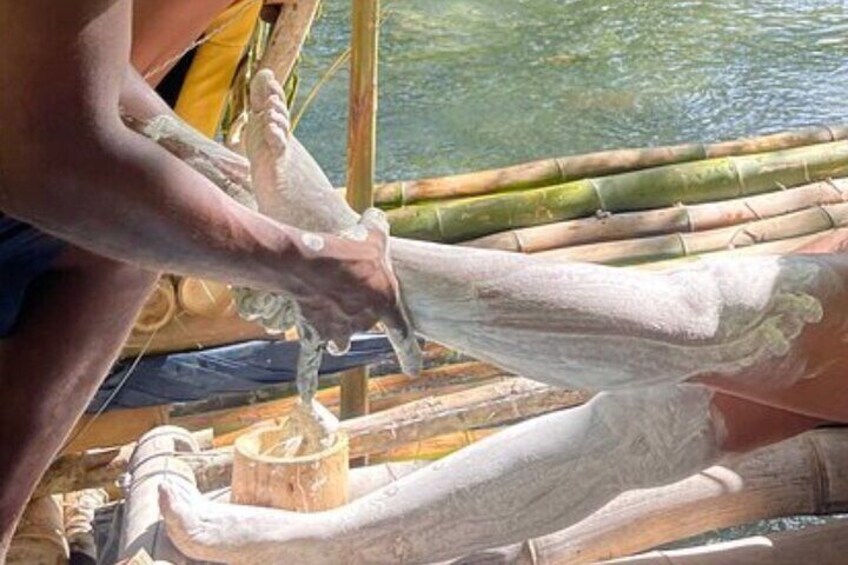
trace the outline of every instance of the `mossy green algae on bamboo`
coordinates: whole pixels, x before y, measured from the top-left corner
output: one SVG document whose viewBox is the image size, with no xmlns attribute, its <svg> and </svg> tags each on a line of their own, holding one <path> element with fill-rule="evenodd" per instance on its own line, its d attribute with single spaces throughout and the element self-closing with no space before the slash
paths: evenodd
<svg viewBox="0 0 848 565">
<path fill-rule="evenodd" d="M 777 190 L 831 177 L 848 175 L 848 140 L 759 154 L 704 160 L 564 183 L 548 187 L 404 207 L 387 212 L 395 236 L 435 241 L 457 242 L 505 230 L 589 216 L 598 212 L 618 212 L 643 210 L 683 203 L 687 204 L 721 200 Z"/>
</svg>

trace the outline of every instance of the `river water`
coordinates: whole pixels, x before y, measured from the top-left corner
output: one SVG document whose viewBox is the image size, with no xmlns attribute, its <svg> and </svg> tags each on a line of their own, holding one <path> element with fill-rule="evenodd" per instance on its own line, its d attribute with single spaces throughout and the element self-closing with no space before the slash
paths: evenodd
<svg viewBox="0 0 848 565">
<path fill-rule="evenodd" d="M 619 147 L 726 139 L 806 125 L 848 121 L 848 0 L 382 0 L 386 18 L 381 32 L 377 170 L 378 180 L 422 177 L 505 165 L 526 160 Z M 328 80 L 296 131 L 338 185 L 344 182 L 348 73 L 344 69 Z M 349 43 L 349 0 L 326 0 L 323 14 L 314 28 L 300 67 L 300 102 L 314 82 Z"/>
</svg>

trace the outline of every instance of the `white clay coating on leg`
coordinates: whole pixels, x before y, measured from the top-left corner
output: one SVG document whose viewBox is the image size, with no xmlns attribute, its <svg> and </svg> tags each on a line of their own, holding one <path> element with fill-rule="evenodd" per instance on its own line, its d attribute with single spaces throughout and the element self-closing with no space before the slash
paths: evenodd
<svg viewBox="0 0 848 565">
<path fill-rule="evenodd" d="M 391 239 L 391 259 L 416 330 L 431 339 L 530 378 L 553 384 L 602 390 L 639 384 L 682 382 L 703 370 L 732 374 L 762 360 L 786 355 L 805 325 L 822 319 L 821 303 L 807 292 L 821 272 L 813 260 L 802 258 L 742 258 L 683 266 L 665 273 L 652 273 L 575 263 L 553 262 L 521 254 Z M 274 114 L 265 111 L 258 94 L 249 125 L 255 142 L 247 144 L 260 210 L 280 221 L 306 229 L 338 233 L 355 227 L 358 218 L 293 137 L 284 156 L 276 156 L 261 140 Z M 259 73 L 255 80 L 257 93 L 276 91 L 272 75 Z M 773 375 L 773 386 L 783 386 L 801 375 Z M 303 155 L 290 155 L 299 149 Z"/>
<path fill-rule="evenodd" d="M 318 234 L 310 232 L 303 232 L 301 235 L 301 240 L 305 246 L 312 250 L 312 251 L 319 252 L 324 248 L 325 242 L 323 237 Z"/>
<path fill-rule="evenodd" d="M 182 491 L 165 492 L 164 516 L 172 539 L 190 557 L 241 563 L 277 563 L 297 554 L 301 563 L 419 563 L 450 558 L 488 547 L 521 541 L 575 524 L 623 491 L 674 482 L 719 460 L 722 425 L 714 420 L 710 410 L 711 392 L 697 385 L 672 385 L 601 394 L 582 407 L 547 415 L 514 426 L 432 464 L 342 508 L 303 518 L 292 513 L 198 501 L 199 494 Z"/>
<path fill-rule="evenodd" d="M 248 181 L 241 172 L 245 167 L 244 158 L 230 151 L 186 124 L 170 116 L 160 115 L 146 122 L 140 130 L 143 134 L 158 143 L 174 149 L 183 161 L 212 182 L 240 204 L 255 210 L 257 207 L 255 199 L 249 190 Z"/>
</svg>

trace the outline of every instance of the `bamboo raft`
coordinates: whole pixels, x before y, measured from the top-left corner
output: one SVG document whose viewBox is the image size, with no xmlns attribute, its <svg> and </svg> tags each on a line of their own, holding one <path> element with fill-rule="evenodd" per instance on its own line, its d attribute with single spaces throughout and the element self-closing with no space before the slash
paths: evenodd
<svg viewBox="0 0 848 565">
<path fill-rule="evenodd" d="M 651 269 L 703 256 L 792 252 L 848 222 L 848 125 L 831 125 L 717 143 L 629 149 L 553 158 L 503 168 L 421 180 L 390 182 L 374 187 L 373 203 L 387 211 L 394 235 L 521 253 L 533 253 L 552 261 L 575 260 Z M 113 411 L 84 417 L 41 481 L 10 552 L 10 562 L 65 562 L 78 546 L 92 546 L 91 524 L 94 510 L 107 504 L 125 504 L 119 552 L 123 563 L 187 562 L 165 538 L 158 512 L 156 486 L 165 476 L 194 485 L 211 498 L 230 497 L 226 487 L 236 487 L 236 498 L 256 503 L 266 496 L 273 504 L 303 512 L 304 498 L 259 490 L 243 469 L 256 465 L 269 474 L 281 470 L 302 478 L 294 457 L 261 443 L 262 434 L 285 423 L 297 405 L 293 386 L 264 399 L 250 394 L 231 394 L 196 402 Z M 460 563 L 584 563 L 615 559 L 621 563 L 789 563 L 845 556 L 845 521 L 769 538 L 767 545 L 753 539 L 690 550 L 657 550 L 664 544 L 711 530 L 768 518 L 805 514 L 826 515 L 848 511 L 848 429 L 816 430 L 751 454 L 728 466 L 714 467 L 668 486 L 624 493 L 596 513 L 564 531 L 463 558 Z M 361 496 L 517 422 L 586 403 L 590 394 L 539 384 L 457 355 L 432 342 L 424 348 L 428 368 L 416 380 L 395 372 L 371 377 L 366 385 L 371 412 L 341 422 L 342 443 L 332 446 L 333 464 L 322 467 L 320 480 L 330 486 L 320 499 L 327 507 Z M 220 282 L 165 275 L 142 310 L 122 356 L 126 357 L 192 350 L 267 337 L 261 327 L 238 319 L 228 287 Z M 298 10 L 282 10 L 265 64 L 288 77 L 318 6 L 316 0 L 300 0 Z M 373 112 L 356 116 L 362 152 L 351 157 L 360 165 L 351 175 L 352 199 L 364 203 L 355 185 L 368 185 L 373 139 Z M 337 415 L 345 402 L 338 376 L 326 379 L 316 398 Z M 351 469 L 342 483 L 340 455 L 369 465 Z M 368 98 L 369 76 L 363 77 L 357 96 Z"/>
<path fill-rule="evenodd" d="M 429 200 L 416 199 L 388 210 L 391 218 L 404 218 L 408 208 L 429 209 L 441 219 L 439 209 L 463 209 L 468 217 L 492 220 L 456 244 L 538 254 L 552 261 L 575 260 L 622 265 L 626 268 L 662 268 L 670 262 L 722 254 L 787 252 L 848 223 L 848 128 L 818 128 L 701 148 L 702 154 L 734 156 L 681 162 L 680 151 L 626 151 L 623 155 L 649 155 L 651 160 L 630 160 L 630 169 L 594 179 L 573 180 L 545 187 L 525 180 L 507 190 L 503 180 L 489 184 L 488 191 L 473 183 L 473 194 L 457 190 L 455 177 L 423 182 Z M 678 484 L 631 494 L 564 532 L 467 558 L 463 563 L 487 562 L 495 555 L 504 563 L 548 563 L 578 563 L 629 556 L 696 533 L 766 518 L 804 513 L 821 514 L 848 511 L 848 488 L 839 469 L 848 465 L 848 430 L 831 429 L 814 432 L 752 455 L 732 468 L 711 469 Z M 395 372 L 369 379 L 370 414 L 343 421 L 347 455 L 354 461 L 367 457 L 372 466 L 351 471 L 354 483 L 334 487 L 354 498 L 385 483 L 389 464 L 394 478 L 524 419 L 583 404 L 590 395 L 539 384 L 506 373 L 493 366 L 463 358 L 433 343 L 424 348 L 429 368 L 416 380 Z M 44 477 L 34 499 L 47 509 L 46 500 L 101 488 L 120 499 L 114 483 L 132 468 L 138 440 L 145 432 L 165 426 L 201 434 L 199 445 L 176 454 L 170 464 L 206 493 L 231 485 L 234 463 L 233 444 L 246 433 L 281 424 L 297 403 L 292 389 L 262 403 L 247 395 L 220 402 L 209 401 L 107 412 L 84 422 L 85 433 L 73 441 Z M 211 281 L 165 276 L 154 291 L 127 346 L 126 355 L 137 353 L 145 341 L 150 351 L 171 351 L 263 337 L 261 330 L 235 318 L 228 287 Z M 560 208 L 539 211 L 528 224 L 520 214 L 493 216 L 483 212 L 496 200 L 508 208 L 525 197 L 538 204 L 540 190 L 559 194 L 566 190 L 580 197 L 549 201 Z M 811 540 L 836 539 L 843 528 L 822 525 L 778 541 L 787 551 L 810 551 Z M 744 477 L 745 489 L 732 493 L 713 491 L 707 478 L 729 473 Z M 622 562 L 701 562 L 685 553 L 654 552 Z M 337 415 L 342 401 L 336 378 L 318 392 L 318 400 Z M 722 562 L 743 561 L 754 549 L 744 543 L 719 550 Z M 41 549 L 31 547 L 33 536 L 28 533 L 23 553 L 68 551 L 53 538 Z M 449 232 L 445 222 L 420 237 L 439 239 Z M 479 179 L 506 178 L 525 167 L 510 167 L 502 176 L 486 170 Z M 820 483 L 829 486 L 820 498 L 810 497 Z M 823 455 L 823 467 L 815 463 L 811 450 Z M 583 173 L 595 175 L 601 169 L 584 166 Z M 571 162 L 598 163 L 598 156 Z M 146 548 L 142 540 L 130 549 Z"/>
</svg>

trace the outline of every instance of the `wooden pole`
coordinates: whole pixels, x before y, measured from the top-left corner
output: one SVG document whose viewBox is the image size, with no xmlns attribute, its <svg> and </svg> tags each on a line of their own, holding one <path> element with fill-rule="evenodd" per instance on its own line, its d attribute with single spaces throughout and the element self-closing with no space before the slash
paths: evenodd
<svg viewBox="0 0 848 565">
<path fill-rule="evenodd" d="M 376 147 L 377 74 L 379 18 L 379 0 L 352 0 L 352 24 L 350 73 L 347 176 L 347 200 L 356 211 L 361 212 L 372 206 Z M 343 419 L 368 413 L 368 376 L 367 367 L 346 372 L 341 378 L 341 415 Z"/>
<path fill-rule="evenodd" d="M 280 12 L 273 29 L 268 45 L 260 63 L 260 68 L 268 68 L 272 70 L 280 84 L 285 84 L 292 72 L 306 37 L 316 16 L 320 0 L 290 0 L 282 3 Z"/>
</svg>

